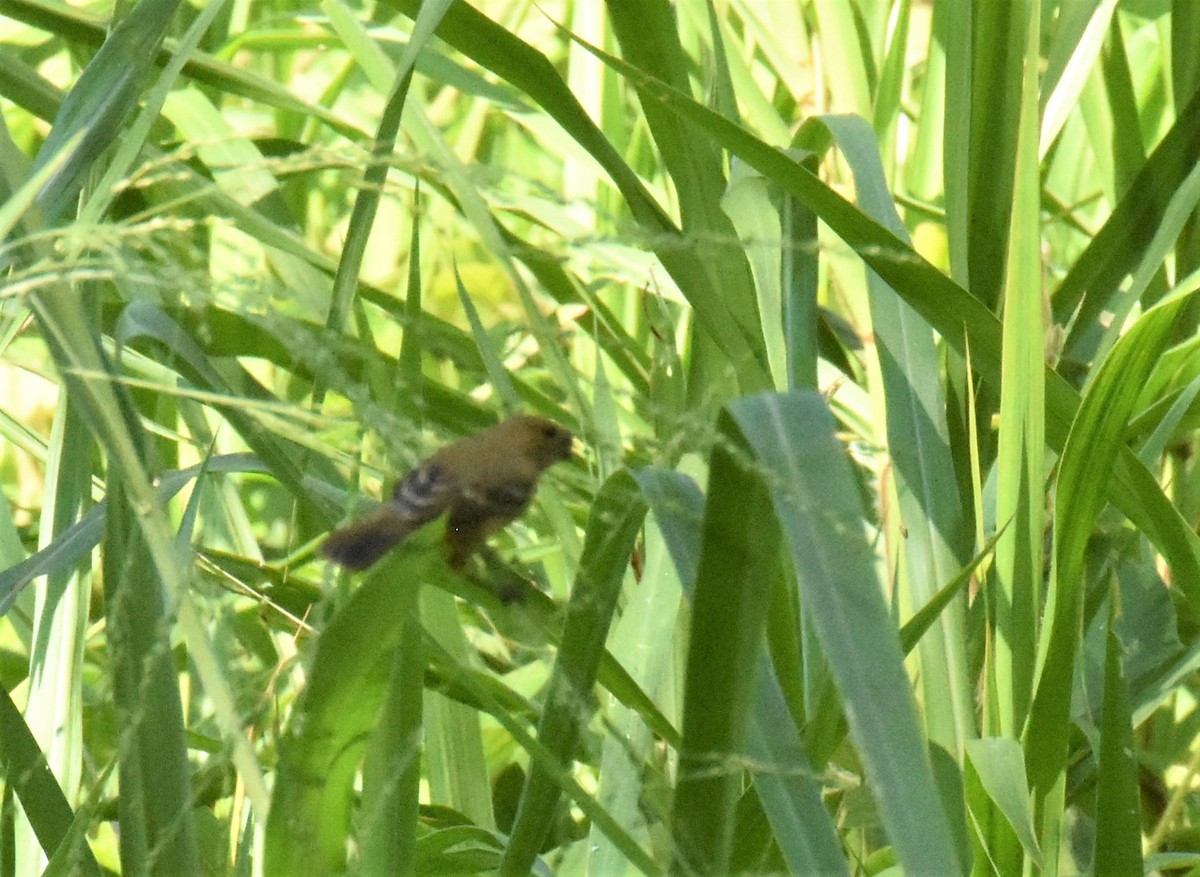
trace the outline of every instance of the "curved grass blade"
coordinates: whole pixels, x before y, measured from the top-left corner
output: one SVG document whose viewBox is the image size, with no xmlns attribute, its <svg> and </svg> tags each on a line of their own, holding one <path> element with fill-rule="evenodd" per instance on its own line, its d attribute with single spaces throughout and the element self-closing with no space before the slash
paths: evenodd
<svg viewBox="0 0 1200 877">
<path fill-rule="evenodd" d="M 1079 647 L 1082 604 L 1081 591 L 1086 549 L 1095 520 L 1105 500 L 1105 480 L 1095 474 L 1110 471 L 1123 447 L 1123 433 L 1143 384 L 1168 341 L 1174 321 L 1197 293 L 1192 293 L 1163 303 L 1145 314 L 1115 346 L 1086 393 L 1060 459 L 1055 513 L 1054 572 L 1048 603 L 1054 614 L 1043 630 L 1041 670 L 1025 736 L 1027 763 L 1031 785 L 1039 796 L 1047 795 L 1066 766 L 1073 672 Z"/>
</svg>

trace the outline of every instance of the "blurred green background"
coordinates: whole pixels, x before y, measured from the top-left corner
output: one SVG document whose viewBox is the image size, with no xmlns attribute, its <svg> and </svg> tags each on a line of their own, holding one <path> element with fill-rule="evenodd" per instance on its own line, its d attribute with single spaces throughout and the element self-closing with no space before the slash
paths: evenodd
<svg viewBox="0 0 1200 877">
<path fill-rule="evenodd" d="M 1200 321 L 1200 14 L 1193 0 L 724 0 L 269 2 L 62 4 L 54 0 L 0 0 L 0 686 L 0 875 L 652 874 L 1200 874 L 1196 676 L 1200 661 L 1200 480 L 1195 463 Z M 326 531 L 364 512 L 428 452 L 520 409 L 556 419 L 577 434 L 577 458 L 548 472 L 533 507 L 459 575 L 444 565 L 434 524 L 364 576 L 342 575 L 314 553 Z"/>
</svg>

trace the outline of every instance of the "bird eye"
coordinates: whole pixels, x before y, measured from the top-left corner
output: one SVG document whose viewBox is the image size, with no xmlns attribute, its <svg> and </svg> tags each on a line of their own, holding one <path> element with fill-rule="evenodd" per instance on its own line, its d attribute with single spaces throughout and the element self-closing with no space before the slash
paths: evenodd
<svg viewBox="0 0 1200 877">
<path fill-rule="evenodd" d="M 542 430 L 545 437 L 550 438 L 554 438 L 558 436 L 560 430 L 555 424 L 546 424 Z"/>
</svg>

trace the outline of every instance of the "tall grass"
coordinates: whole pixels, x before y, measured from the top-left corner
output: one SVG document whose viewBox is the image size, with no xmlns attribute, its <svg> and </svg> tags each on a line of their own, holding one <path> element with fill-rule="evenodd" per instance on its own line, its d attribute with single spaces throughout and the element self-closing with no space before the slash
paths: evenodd
<svg viewBox="0 0 1200 877">
<path fill-rule="evenodd" d="M 189 5 L 153 0 L 102 12 L 37 0 L 2 0 L 0 404 L 0 687 L 0 875 L 417 873 L 1200 874 L 1193 816 L 1200 563 L 1195 455 L 1200 185 L 1200 19 L 1186 2 L 827 2 L 423 2 Z M 445 567 L 435 524 L 362 577 L 338 573 L 314 553 L 324 532 L 367 508 L 422 455 L 517 408 L 553 417 L 577 432 L 579 455 L 544 478 L 535 506 L 460 574 Z"/>
</svg>

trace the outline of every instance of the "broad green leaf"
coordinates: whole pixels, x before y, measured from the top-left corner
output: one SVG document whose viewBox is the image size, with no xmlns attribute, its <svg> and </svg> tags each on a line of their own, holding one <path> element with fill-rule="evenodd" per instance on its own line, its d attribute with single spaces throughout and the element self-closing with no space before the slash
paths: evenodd
<svg viewBox="0 0 1200 877">
<path fill-rule="evenodd" d="M 776 581 L 781 573 L 777 525 L 771 519 L 770 497 L 760 475 L 748 464 L 746 430 L 724 414 L 710 460 L 709 488 L 701 527 L 685 682 L 679 770 L 672 815 L 672 829 L 677 867 L 689 873 L 721 874 L 730 872 L 735 809 L 741 795 L 751 711 L 754 701 L 757 663 L 762 650 L 765 616 Z"/>
<path fill-rule="evenodd" d="M 911 873 L 959 873 L 964 867 L 936 786 L 898 639 L 875 575 L 848 461 L 834 434 L 832 419 L 818 394 L 803 392 L 786 395 L 762 395 L 733 402 L 731 412 L 762 469 L 795 569 L 804 609 L 817 632 L 843 702 L 851 737 L 857 748 L 889 838 L 906 870 Z"/>
<path fill-rule="evenodd" d="M 971 766 L 987 794 L 1014 831 L 1032 862 L 1039 864 L 1042 857 L 1033 823 L 1022 751 L 1017 741 L 1003 737 L 988 737 L 969 741 L 966 750 Z"/>
<path fill-rule="evenodd" d="M 833 825 L 821 802 L 820 790 L 780 688 L 780 683 L 769 662 L 760 659 L 756 665 L 757 681 L 747 744 L 750 768 L 765 815 L 769 821 L 782 854 L 791 869 L 797 873 L 844 873 L 847 865 L 840 851 Z M 700 562 L 702 526 L 705 502 L 694 482 L 679 472 L 645 469 L 633 473 L 653 513 L 686 592 L 694 595 L 695 574 Z"/>
</svg>

